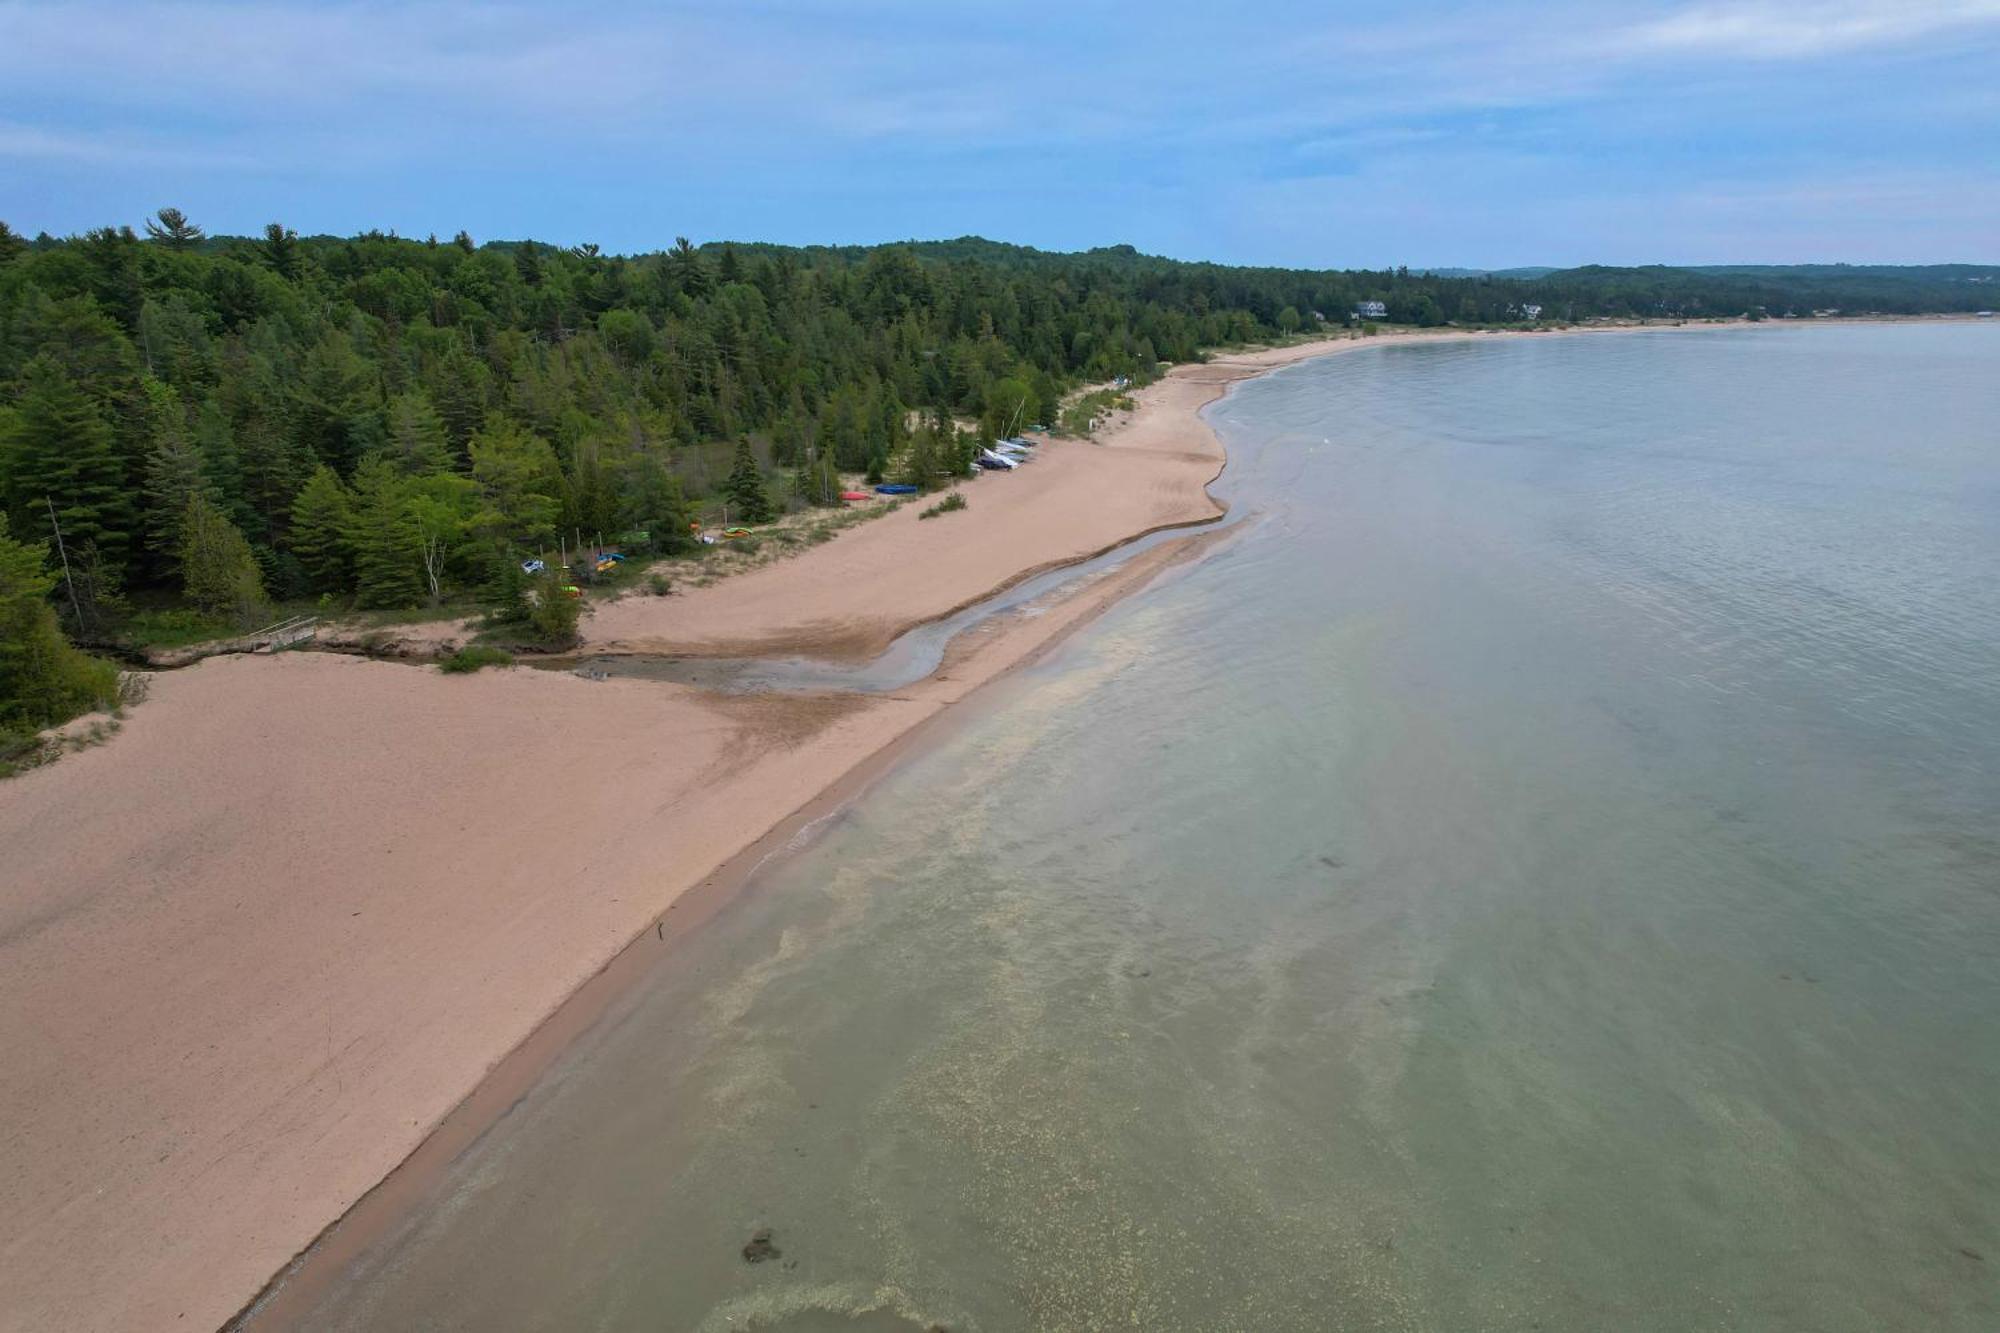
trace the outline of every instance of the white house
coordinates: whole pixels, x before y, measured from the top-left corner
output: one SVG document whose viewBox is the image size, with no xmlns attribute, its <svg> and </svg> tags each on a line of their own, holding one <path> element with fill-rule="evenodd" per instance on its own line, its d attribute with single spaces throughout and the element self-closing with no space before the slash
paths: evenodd
<svg viewBox="0 0 2000 1333">
<path fill-rule="evenodd" d="M 1540 319 L 1543 309 L 1542 305 L 1529 303 L 1521 305 L 1521 312 L 1524 318 L 1530 320 Z"/>
<path fill-rule="evenodd" d="M 1359 301 L 1354 308 L 1355 317 L 1366 319 L 1385 319 L 1388 314 L 1386 303 L 1378 300 Z"/>
</svg>

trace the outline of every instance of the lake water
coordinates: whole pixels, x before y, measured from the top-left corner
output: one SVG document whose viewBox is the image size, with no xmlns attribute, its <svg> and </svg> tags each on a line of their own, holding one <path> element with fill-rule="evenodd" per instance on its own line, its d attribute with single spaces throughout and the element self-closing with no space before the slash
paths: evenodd
<svg viewBox="0 0 2000 1333">
<path fill-rule="evenodd" d="M 311 1327 L 615 1330 L 1996 1329 L 2000 1310 L 2000 326 L 1930 325 L 1695 330 L 1373 347 L 1251 381 L 1210 411 L 1233 456 L 1220 491 L 1250 516 L 1218 550 L 1128 602 L 1016 677 L 681 947 L 454 1168 L 434 1198 L 333 1288 Z M 763 1226 L 781 1255 L 752 1266 L 739 1250 Z"/>
</svg>

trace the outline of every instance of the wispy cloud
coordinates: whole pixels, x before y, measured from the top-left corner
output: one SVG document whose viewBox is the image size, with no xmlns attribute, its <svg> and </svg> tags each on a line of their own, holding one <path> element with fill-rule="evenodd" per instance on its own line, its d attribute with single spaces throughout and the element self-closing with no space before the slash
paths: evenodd
<svg viewBox="0 0 2000 1333">
<path fill-rule="evenodd" d="M 110 167 L 245 169 L 266 165 L 255 156 L 219 146 L 198 146 L 181 143 L 150 141 L 124 133 L 84 132 L 51 129 L 0 121 L 0 159 L 35 160 Z"/>
<path fill-rule="evenodd" d="M 219 227 L 282 214 L 306 225 L 473 226 L 481 235 L 539 230 L 609 242 L 659 229 L 814 240 L 989 230 L 1044 244 L 1128 238 L 1182 253 L 1334 260 L 1359 234 L 1328 219 L 1350 216 L 1385 247 L 1409 243 L 1413 217 L 1496 238 L 1477 259 L 1562 259 L 1535 248 L 1529 201 L 1559 192 L 1610 230 L 1619 202 L 1665 207 L 1694 181 L 1799 181 L 1905 169 L 1992 183 L 2000 106 L 1989 71 L 2000 56 L 2000 0 L 1541 0 L 1497 7 L 1466 0 L 1406 0 L 1391 11 L 1349 0 L 1274 0 L 1220 19 L 1211 0 L 1023 0 L 1002 10 L 911 0 L 611 0 L 560 11 L 524 0 L 186 0 L 0 0 L 0 155 L 15 225 L 84 226 L 172 197 Z M 1691 225 L 1725 226 L 1725 217 L 1680 210 Z M 1300 228 L 1265 204 L 1276 199 L 1315 227 Z M 1439 235 L 1423 260 L 1452 260 Z"/>
<path fill-rule="evenodd" d="M 1772 60 L 1806 58 L 1856 50 L 1897 46 L 1928 38 L 2000 24 L 2000 0 L 1787 0 L 1783 3 L 1730 3 L 1701 5 L 1629 27 L 1614 37 L 1612 48 L 1637 53 L 1672 53 Z"/>
</svg>

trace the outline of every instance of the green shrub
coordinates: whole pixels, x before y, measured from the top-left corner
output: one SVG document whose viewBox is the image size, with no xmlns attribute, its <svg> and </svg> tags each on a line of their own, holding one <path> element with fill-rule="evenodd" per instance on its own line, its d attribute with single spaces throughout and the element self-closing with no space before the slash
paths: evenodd
<svg viewBox="0 0 2000 1333">
<path fill-rule="evenodd" d="M 18 773 L 37 766 L 45 758 L 38 731 L 30 729 L 0 728 L 0 778 L 12 777 Z"/>
<path fill-rule="evenodd" d="M 45 569 L 46 544 L 17 542 L 8 536 L 4 518 L 0 518 L 0 736 L 11 750 L 31 745 L 34 733 L 92 709 L 112 707 L 117 701 L 119 672 L 113 664 L 80 651 L 67 641 L 46 598 L 57 582 Z"/>
<path fill-rule="evenodd" d="M 194 607 L 213 618 L 228 619 L 240 628 L 248 628 L 264 614 L 266 597 L 261 575 L 246 538 L 213 503 L 198 491 L 190 496 L 182 518 L 181 564 L 185 594 Z"/>
<path fill-rule="evenodd" d="M 1134 409 L 1135 401 L 1128 393 L 1108 388 L 1088 392 L 1063 409 L 1058 421 L 1058 433 L 1078 437 L 1091 435 L 1102 418 L 1116 411 L 1128 411 Z"/>
<path fill-rule="evenodd" d="M 498 648 L 477 642 L 466 648 L 462 648 L 438 663 L 438 670 L 450 677 L 460 677 L 470 675 L 482 667 L 512 667 L 515 655 L 504 648 Z"/>
<path fill-rule="evenodd" d="M 512 654 L 500 648 L 483 645 L 473 645 L 461 649 L 438 663 L 439 671 L 449 674 L 469 674 L 489 666 L 509 666 L 515 661 Z"/>
<path fill-rule="evenodd" d="M 647 584 L 649 591 L 656 596 L 666 596 L 672 591 L 671 581 L 662 574 L 654 573 L 649 578 Z"/>
<path fill-rule="evenodd" d="M 567 648 L 575 643 L 582 610 L 581 598 L 571 595 L 565 574 L 552 567 L 533 579 L 532 602 L 528 614 L 528 625 L 541 645 L 552 648 Z"/>
<path fill-rule="evenodd" d="M 942 514 L 965 510 L 969 505 L 962 493 L 955 490 L 946 497 L 920 512 L 919 520 L 931 519 Z"/>
<path fill-rule="evenodd" d="M 229 637 L 237 632 L 236 627 L 192 609 L 174 609 L 138 612 L 125 621 L 120 638 L 125 644 L 138 649 L 169 649 Z"/>
</svg>

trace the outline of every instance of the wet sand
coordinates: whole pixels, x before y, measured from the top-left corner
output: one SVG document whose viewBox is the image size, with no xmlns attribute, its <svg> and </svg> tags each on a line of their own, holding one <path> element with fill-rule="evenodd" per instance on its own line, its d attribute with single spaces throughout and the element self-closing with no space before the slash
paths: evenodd
<svg viewBox="0 0 2000 1333">
<path fill-rule="evenodd" d="M 966 636 L 934 677 L 884 696 L 723 697 L 683 686 L 513 670 L 452 679 L 422 668 L 323 654 L 217 659 L 154 679 L 151 696 L 110 743 L 0 785 L 0 1011 L 10 1016 L 0 1035 L 0 1328 L 216 1327 L 408 1156 L 490 1073 L 669 908 L 806 806 L 833 803 L 898 739 L 1151 578 L 1178 556 L 1173 544 L 1144 554 L 1036 614 L 995 620 Z M 603 607 L 587 623 L 588 646 L 599 650 L 862 653 L 1035 570 L 1082 557 L 1145 530 L 1215 516 L 1204 486 L 1222 466 L 1221 446 L 1195 413 L 1231 382 L 1303 357 L 1386 340 L 1279 348 L 1176 369 L 1095 442 L 1057 442 L 1033 466 L 971 486 L 968 512 L 920 524 L 914 507 L 844 533 L 822 549 L 703 590 Z"/>
</svg>

